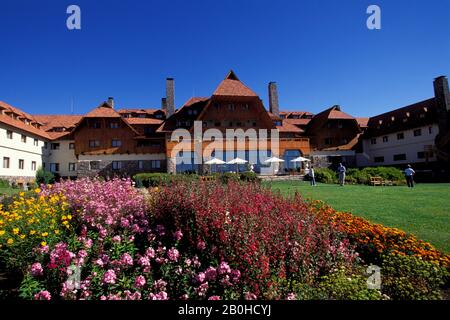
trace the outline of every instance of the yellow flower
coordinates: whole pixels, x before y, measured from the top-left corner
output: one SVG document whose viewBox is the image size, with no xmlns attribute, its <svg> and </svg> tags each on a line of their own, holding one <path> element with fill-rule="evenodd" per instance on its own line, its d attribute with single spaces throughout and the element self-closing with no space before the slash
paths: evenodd
<svg viewBox="0 0 450 320">
<path fill-rule="evenodd" d="M 32 235 L 36 234 L 36 231 L 34 230 L 30 230 L 30 235 Z"/>
<path fill-rule="evenodd" d="M 3 236 L 5 234 L 5 230 L 0 230 L 0 236 Z"/>
<path fill-rule="evenodd" d="M 15 241 L 11 238 L 10 237 L 7 241 L 8 246 L 9 245 L 12 245 L 14 242 Z"/>
<path fill-rule="evenodd" d="M 20 235 L 20 239 L 24 239 L 26 236 L 27 235 Z"/>
<path fill-rule="evenodd" d="M 48 236 L 48 232 L 45 232 L 40 235 L 43 237 L 47 237 Z"/>
<path fill-rule="evenodd" d="M 70 215 L 67 215 L 67 219 L 70 220 L 72 219 L 72 215 L 68 214 Z"/>
<path fill-rule="evenodd" d="M 38 194 L 41 192 L 41 189 L 39 188 L 37 188 L 33 191 Z"/>
<path fill-rule="evenodd" d="M 19 228 L 13 228 L 13 234 L 17 235 L 19 232 Z"/>
<path fill-rule="evenodd" d="M 42 241 L 41 244 L 41 246 L 45 246 L 48 244 L 44 241 Z"/>
<path fill-rule="evenodd" d="M 59 230 L 54 230 L 54 232 L 57 236 L 59 234 Z"/>
</svg>

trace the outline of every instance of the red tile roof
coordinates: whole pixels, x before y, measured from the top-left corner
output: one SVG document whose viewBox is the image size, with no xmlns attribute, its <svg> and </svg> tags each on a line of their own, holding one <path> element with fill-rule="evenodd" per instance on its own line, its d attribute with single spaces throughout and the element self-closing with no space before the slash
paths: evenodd
<svg viewBox="0 0 450 320">
<path fill-rule="evenodd" d="M 219 85 L 213 94 L 215 96 L 229 96 L 250 97 L 257 97 L 256 93 L 255 93 L 241 82 L 234 73 L 233 71 L 230 71 L 226 77 Z"/>
<path fill-rule="evenodd" d="M 20 120 L 11 118 L 10 116 L 2 114 L 0 114 L 0 122 L 28 133 L 29 133 L 42 138 L 48 139 L 50 138 L 48 134 L 43 130 L 39 129 L 35 127 L 30 124 L 26 124 Z"/>
<path fill-rule="evenodd" d="M 107 103 L 105 102 L 99 106 L 95 108 L 89 112 L 83 117 L 88 118 L 103 118 L 101 117 L 108 118 L 117 118 L 122 116 Z"/>
<path fill-rule="evenodd" d="M 366 128 L 368 126 L 369 118 L 361 117 L 357 117 L 356 119 L 358 123 L 361 128 Z"/>
<path fill-rule="evenodd" d="M 131 125 L 159 125 L 163 123 L 163 120 L 159 119 L 149 118 L 125 118 L 123 119 Z"/>
<path fill-rule="evenodd" d="M 42 129 L 46 131 L 49 131 L 55 128 L 62 128 L 69 129 L 75 127 L 77 123 L 81 120 L 83 116 L 79 115 L 36 115 L 35 118 L 43 124 Z"/>
<path fill-rule="evenodd" d="M 304 131 L 304 130 L 286 121 L 286 119 L 283 119 L 282 124 L 282 126 L 276 126 L 276 127 L 279 131 L 280 132 L 284 132 L 299 133 L 303 133 Z"/>
<path fill-rule="evenodd" d="M 300 118 L 302 119 L 297 119 L 287 118 L 282 120 L 286 121 L 291 124 L 299 126 L 305 126 L 312 120 L 310 119 L 306 119 Z"/>
</svg>

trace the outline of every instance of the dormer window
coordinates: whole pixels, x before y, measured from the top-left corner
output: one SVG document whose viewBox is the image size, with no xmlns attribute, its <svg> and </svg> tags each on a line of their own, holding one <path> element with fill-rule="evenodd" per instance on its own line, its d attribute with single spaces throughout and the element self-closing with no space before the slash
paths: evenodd
<svg viewBox="0 0 450 320">
<path fill-rule="evenodd" d="M 393 115 L 391 118 L 391 121 L 395 121 L 395 117 Z"/>
<path fill-rule="evenodd" d="M 277 126 L 282 126 L 282 121 L 274 121 L 274 125 Z"/>
</svg>

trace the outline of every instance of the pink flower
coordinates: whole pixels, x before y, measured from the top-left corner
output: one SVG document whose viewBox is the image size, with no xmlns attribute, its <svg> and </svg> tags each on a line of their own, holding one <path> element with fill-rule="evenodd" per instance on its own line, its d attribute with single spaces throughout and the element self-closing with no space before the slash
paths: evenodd
<svg viewBox="0 0 450 320">
<path fill-rule="evenodd" d="M 289 293 L 286 298 L 286 300 L 297 300 L 296 295 L 293 293 Z"/>
<path fill-rule="evenodd" d="M 146 256 L 140 256 L 138 260 L 138 264 L 141 266 L 146 267 L 150 266 L 150 261 L 148 257 Z"/>
<path fill-rule="evenodd" d="M 149 297 L 150 299 L 151 300 L 168 300 L 168 296 L 166 292 L 162 291 L 156 294 L 150 293 Z"/>
<path fill-rule="evenodd" d="M 200 283 L 203 283 L 204 282 L 206 277 L 205 274 L 206 273 L 200 272 L 200 274 L 199 272 L 195 278 L 196 281 Z"/>
<path fill-rule="evenodd" d="M 241 272 L 238 270 L 232 270 L 231 273 L 231 278 L 233 282 L 237 282 L 239 280 L 241 276 Z"/>
<path fill-rule="evenodd" d="M 168 256 L 169 260 L 174 261 L 174 262 L 178 261 L 178 259 L 180 255 L 178 250 L 174 248 L 170 248 L 168 252 Z"/>
<path fill-rule="evenodd" d="M 146 280 L 144 276 L 140 275 L 137 278 L 136 276 L 135 282 L 135 286 L 138 288 L 142 288 L 146 284 Z"/>
<path fill-rule="evenodd" d="M 254 294 L 250 292 L 246 292 L 245 295 L 245 300 L 257 300 L 257 296 Z"/>
<path fill-rule="evenodd" d="M 37 300 L 51 300 L 51 294 L 47 291 L 40 291 L 40 292 L 34 295 L 34 299 Z"/>
<path fill-rule="evenodd" d="M 231 271 L 231 269 L 227 262 L 222 261 L 218 269 L 218 273 L 221 275 L 230 273 Z"/>
<path fill-rule="evenodd" d="M 149 258 L 151 259 L 155 257 L 155 250 L 151 247 L 149 247 L 146 251 L 145 255 Z"/>
<path fill-rule="evenodd" d="M 175 232 L 174 235 L 174 239 L 177 241 L 181 240 L 182 236 L 183 238 L 183 232 L 182 234 L 181 230 L 179 230 Z"/>
<path fill-rule="evenodd" d="M 121 241 L 121 237 L 117 235 L 113 237 L 112 236 L 112 241 L 116 243 L 120 243 Z"/>
<path fill-rule="evenodd" d="M 31 266 L 31 272 L 32 276 L 36 277 L 44 275 L 43 274 L 43 270 L 42 266 L 38 261 Z"/>
<path fill-rule="evenodd" d="M 212 296 L 207 299 L 209 300 L 221 300 L 221 297 L 216 295 L 217 296 Z"/>
<path fill-rule="evenodd" d="M 116 280 L 116 275 L 114 270 L 110 269 L 111 270 L 106 271 L 103 277 L 103 282 L 106 284 L 115 284 Z"/>
<path fill-rule="evenodd" d="M 209 267 L 205 272 L 205 276 L 207 281 L 213 281 L 215 280 L 217 276 L 217 272 L 215 268 L 211 267 Z"/>
<path fill-rule="evenodd" d="M 133 264 L 133 259 L 130 254 L 126 253 L 124 253 L 121 258 L 121 263 L 124 265 L 132 266 Z"/>
<path fill-rule="evenodd" d="M 204 250 L 206 247 L 206 243 L 204 241 L 200 240 L 197 244 L 197 249 L 200 250 Z"/>
</svg>

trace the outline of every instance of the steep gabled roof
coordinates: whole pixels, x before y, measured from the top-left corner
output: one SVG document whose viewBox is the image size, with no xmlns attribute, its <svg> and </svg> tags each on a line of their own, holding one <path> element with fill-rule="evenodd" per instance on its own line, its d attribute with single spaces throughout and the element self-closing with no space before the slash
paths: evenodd
<svg viewBox="0 0 450 320">
<path fill-rule="evenodd" d="M 50 131 L 55 128 L 62 128 L 69 129 L 75 127 L 77 123 L 81 120 L 83 116 L 79 115 L 34 115 L 35 119 L 42 123 L 42 129 L 46 131 Z"/>
<path fill-rule="evenodd" d="M 104 117 L 109 118 L 120 118 L 121 116 L 118 112 L 113 109 L 107 102 L 103 102 L 103 103 L 89 112 L 83 117 L 86 118 L 100 118 Z"/>
<path fill-rule="evenodd" d="M 234 72 L 230 71 L 222 82 L 218 86 L 212 96 L 228 96 L 249 97 L 257 97 L 257 94 L 250 89 L 239 80 Z"/>
</svg>

